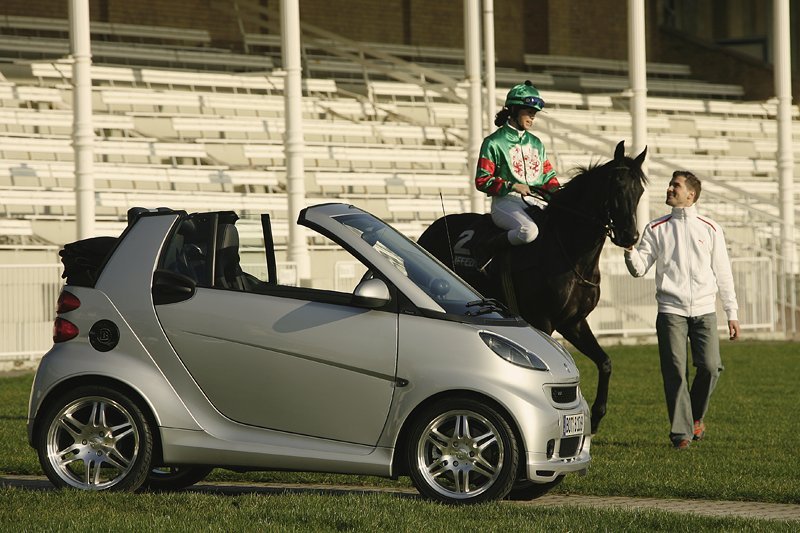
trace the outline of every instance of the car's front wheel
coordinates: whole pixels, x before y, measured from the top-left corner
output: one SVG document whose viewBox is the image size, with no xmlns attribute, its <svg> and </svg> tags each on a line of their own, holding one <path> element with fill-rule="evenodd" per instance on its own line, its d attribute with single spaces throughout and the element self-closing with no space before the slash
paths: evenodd
<svg viewBox="0 0 800 533">
<path fill-rule="evenodd" d="M 411 478 L 418 491 L 427 498 L 450 504 L 472 504 L 503 498 L 510 491 L 515 479 L 519 460 L 518 443 L 507 421 L 495 410 L 473 399 L 465 398 L 451 398 L 436 403 L 430 406 L 416 418 L 411 429 L 406 453 Z"/>
<path fill-rule="evenodd" d="M 107 387 L 97 386 L 83 386 L 62 395 L 43 412 L 36 440 L 36 447 L 41 465 L 48 478 L 56 487 L 72 487 L 85 490 L 106 490 L 133 491 L 139 488 L 145 480 L 150 470 L 153 445 L 152 429 L 139 407 L 127 396 Z"/>
</svg>

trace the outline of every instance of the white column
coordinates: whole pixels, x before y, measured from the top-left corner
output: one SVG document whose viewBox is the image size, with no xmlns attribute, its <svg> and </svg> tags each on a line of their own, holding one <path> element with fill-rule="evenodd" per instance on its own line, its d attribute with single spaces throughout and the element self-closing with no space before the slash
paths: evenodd
<svg viewBox="0 0 800 533">
<path fill-rule="evenodd" d="M 476 170 L 479 150 L 483 139 L 482 134 L 480 67 L 480 11 L 479 0 L 464 0 L 465 67 L 468 86 L 468 134 L 467 157 L 467 174 L 471 184 Z M 476 189 L 473 184 L 471 188 L 471 211 L 476 212 L 485 212 L 485 195 Z"/>
<path fill-rule="evenodd" d="M 798 271 L 797 252 L 797 244 L 795 240 L 794 187 L 793 181 L 794 165 L 792 139 L 792 113 L 790 38 L 790 0 L 773 0 L 774 40 L 774 80 L 777 99 L 777 121 L 778 143 L 777 160 L 778 164 L 781 224 L 781 253 L 783 257 L 783 294 L 787 297 L 788 311 L 782 315 L 788 318 L 785 330 L 792 333 L 797 333 L 796 315 L 794 310 L 797 304 L 796 297 L 796 275 Z"/>
<path fill-rule="evenodd" d="M 785 263 L 785 273 L 797 273 L 796 257 L 797 253 L 794 233 L 795 219 L 793 196 L 794 192 L 793 178 L 794 166 L 792 136 L 792 117 L 791 110 L 792 104 L 790 42 L 790 7 L 789 0 L 773 0 L 774 22 L 774 81 L 777 100 L 777 122 L 778 144 L 777 158 L 779 179 L 780 203 L 780 210 L 782 221 L 781 231 L 782 253 Z"/>
<path fill-rule="evenodd" d="M 69 7 L 70 33 L 70 49 L 73 62 L 73 131 L 72 135 L 74 155 L 76 206 L 76 218 L 77 240 L 94 237 L 95 205 L 95 192 L 93 172 L 93 155 L 94 133 L 92 123 L 91 47 L 90 42 L 90 21 L 88 0 L 70 0 Z"/>
<path fill-rule="evenodd" d="M 488 134 L 494 130 L 494 116 L 497 105 L 496 100 L 495 49 L 494 9 L 493 6 L 494 0 L 483 0 L 483 26 L 485 83 L 486 91 L 485 110 L 484 115 L 486 119 L 484 130 L 484 135 Z"/>
<path fill-rule="evenodd" d="M 301 284 L 306 284 L 310 277 L 310 258 L 305 233 L 305 228 L 296 224 L 300 212 L 306 205 L 305 188 L 304 163 L 303 157 L 304 143 L 302 124 L 302 89 L 300 47 L 300 20 L 298 0 L 281 0 L 281 27 L 283 67 L 285 71 L 284 96 L 285 100 L 285 151 L 287 186 L 289 229 L 288 260 L 296 263 Z"/>
<path fill-rule="evenodd" d="M 632 146 L 627 147 L 628 153 L 634 156 L 639 154 L 647 144 L 647 90 L 646 67 L 645 12 L 645 0 L 628 0 L 628 55 L 631 101 L 630 107 L 632 120 Z M 637 224 L 641 232 L 650 219 L 649 194 L 646 189 L 641 198 L 637 211 Z M 642 170 L 647 171 L 646 159 Z"/>
</svg>

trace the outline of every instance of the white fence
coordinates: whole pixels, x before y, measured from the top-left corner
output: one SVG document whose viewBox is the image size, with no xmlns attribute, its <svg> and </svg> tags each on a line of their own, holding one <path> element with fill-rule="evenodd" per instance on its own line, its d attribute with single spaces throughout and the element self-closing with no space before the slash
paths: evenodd
<svg viewBox="0 0 800 533">
<path fill-rule="evenodd" d="M 55 317 L 56 304 L 63 282 L 61 278 L 61 266 L 57 264 L 39 265 L 26 265 L 0 265 L 0 363 L 14 361 L 33 361 L 41 357 L 52 346 L 53 321 Z"/>
<path fill-rule="evenodd" d="M 633 278 L 628 272 L 620 252 L 615 258 L 601 261 L 601 298 L 597 307 L 589 317 L 589 322 L 596 335 L 614 336 L 654 335 L 657 310 L 655 299 L 655 268 L 651 269 L 644 278 Z M 776 325 L 776 307 L 777 303 L 773 262 L 770 258 L 762 257 L 731 258 L 734 281 L 739 307 L 739 319 L 743 329 L 774 332 Z M 727 328 L 727 320 L 718 299 L 717 306 L 717 316 L 720 328 Z"/>
<path fill-rule="evenodd" d="M 36 361 L 52 346 L 52 327 L 58 295 L 63 285 L 60 265 L 0 265 L 0 363 Z M 597 336 L 636 336 L 653 334 L 656 312 L 654 274 L 651 270 L 645 278 L 634 279 L 628 273 L 620 255 L 602 262 L 601 302 L 588 319 Z M 732 263 L 739 305 L 739 317 L 744 330 L 775 332 L 779 316 L 774 263 L 769 257 L 732 258 Z M 332 273 L 334 287 L 338 290 L 351 291 L 363 273 L 363 267 L 347 262 L 337 262 Z M 296 266 L 291 263 L 278 263 L 279 283 L 296 286 L 298 282 Z M 266 273 L 263 266 L 243 264 L 246 270 L 257 276 L 262 276 Z M 725 328 L 725 314 L 718 308 L 719 326 Z"/>
<path fill-rule="evenodd" d="M 589 317 L 589 322 L 596 336 L 617 336 L 628 337 L 654 334 L 657 309 L 655 299 L 655 274 L 653 269 L 643 278 L 634 278 L 628 273 L 621 252 L 617 251 L 616 257 L 601 260 L 601 298 L 599 304 Z M 777 305 L 775 275 L 772 259 L 763 257 L 744 257 L 731 259 L 739 308 L 739 318 L 743 329 L 756 331 L 774 332 L 776 328 L 776 309 Z M 340 261 L 335 264 L 334 283 L 336 290 L 351 290 L 364 273 L 364 268 L 358 263 L 350 261 Z M 717 312 L 720 330 L 728 327 L 726 317 L 718 302 Z"/>
</svg>

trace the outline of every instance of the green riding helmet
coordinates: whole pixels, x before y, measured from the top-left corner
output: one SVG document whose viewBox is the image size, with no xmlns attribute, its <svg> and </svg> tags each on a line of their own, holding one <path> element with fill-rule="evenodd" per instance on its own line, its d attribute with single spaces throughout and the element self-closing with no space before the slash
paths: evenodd
<svg viewBox="0 0 800 533">
<path fill-rule="evenodd" d="M 545 102 L 541 97 L 539 92 L 529 80 L 524 83 L 514 86 L 508 93 L 505 102 L 505 107 L 509 108 L 514 105 L 519 106 L 530 107 L 540 111 L 544 108 Z"/>
</svg>

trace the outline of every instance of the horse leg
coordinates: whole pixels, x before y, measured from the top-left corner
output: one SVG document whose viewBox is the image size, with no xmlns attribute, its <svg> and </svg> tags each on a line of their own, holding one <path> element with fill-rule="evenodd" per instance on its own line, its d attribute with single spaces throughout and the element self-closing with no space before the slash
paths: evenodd
<svg viewBox="0 0 800 533">
<path fill-rule="evenodd" d="M 585 318 L 570 325 L 557 327 L 557 330 L 582 353 L 591 359 L 595 364 L 598 370 L 598 382 L 595 400 L 591 408 L 591 427 L 592 435 L 596 433 L 601 419 L 606 415 L 609 383 L 612 371 L 611 359 L 598 343 Z"/>
</svg>

